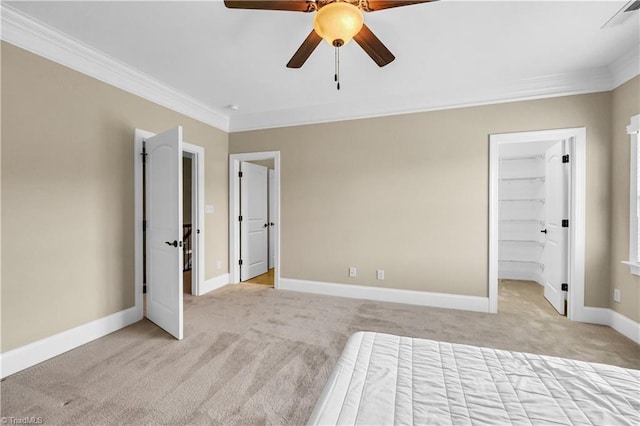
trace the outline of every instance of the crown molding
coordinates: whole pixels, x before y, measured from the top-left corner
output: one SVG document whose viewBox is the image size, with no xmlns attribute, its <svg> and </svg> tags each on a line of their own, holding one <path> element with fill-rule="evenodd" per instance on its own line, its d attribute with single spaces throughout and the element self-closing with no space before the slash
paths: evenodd
<svg viewBox="0 0 640 426">
<path fill-rule="evenodd" d="M 369 99 L 318 106 L 307 106 L 300 108 L 241 114 L 234 114 L 229 131 L 234 132 L 312 124 L 388 116 L 494 104 L 607 91 L 613 89 L 611 73 L 607 66 L 593 69 L 521 80 L 508 83 L 501 82 L 484 87 L 470 87 L 447 88 L 434 91 L 391 95 Z"/>
<path fill-rule="evenodd" d="M 483 87 L 465 87 L 447 88 L 426 92 L 395 94 L 327 105 L 315 105 L 288 109 L 227 114 L 177 90 L 144 73 L 117 60 L 37 20 L 2 2 L 0 10 L 2 30 L 2 40 L 165 107 L 227 132 L 234 132 L 378 117 L 546 98 L 612 90 L 640 73 L 640 46 L 635 47 L 608 66 L 562 74 L 558 74 L 509 82 L 499 82 Z"/>
<path fill-rule="evenodd" d="M 640 44 L 635 46 L 625 54 L 613 62 L 608 67 L 612 77 L 612 89 L 621 85 L 640 74 Z"/>
<path fill-rule="evenodd" d="M 1 36 L 2 40 L 43 57 L 150 101 L 227 132 L 229 131 L 229 117 L 197 100 L 132 67 L 125 64 L 27 15 L 3 2 L 0 9 L 1 19 Z"/>
</svg>

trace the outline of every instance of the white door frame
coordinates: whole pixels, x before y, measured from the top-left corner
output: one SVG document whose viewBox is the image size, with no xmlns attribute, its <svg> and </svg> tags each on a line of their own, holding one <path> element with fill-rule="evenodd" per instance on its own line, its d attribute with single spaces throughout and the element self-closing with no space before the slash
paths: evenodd
<svg viewBox="0 0 640 426">
<path fill-rule="evenodd" d="M 240 224 L 238 219 L 240 214 L 240 202 L 239 179 L 240 163 L 243 161 L 252 161 L 274 159 L 275 195 L 275 200 L 277 207 L 277 215 L 275 223 L 276 228 L 275 249 L 275 259 L 274 288 L 278 290 L 280 278 L 280 231 L 281 227 L 280 198 L 280 151 L 268 151 L 264 152 L 259 152 L 236 154 L 230 154 L 229 163 L 229 272 L 229 283 L 238 283 L 240 279 L 240 267 L 239 263 L 240 257 L 239 251 L 240 245 Z"/>
<path fill-rule="evenodd" d="M 270 224 L 268 235 L 269 252 L 268 267 L 271 268 L 275 268 L 275 230 L 273 225 L 275 217 L 277 216 L 277 205 L 275 201 L 275 174 L 274 170 L 268 170 L 268 216 Z"/>
<path fill-rule="evenodd" d="M 134 139 L 134 244 L 134 271 L 135 305 L 137 315 L 141 320 L 143 316 L 143 250 L 143 194 L 142 161 L 141 157 L 143 140 L 155 135 L 155 133 L 135 128 Z M 192 194 L 196 194 L 197 207 L 195 211 L 196 222 L 195 226 L 201 231 L 196 238 L 197 250 L 197 258 L 194 263 L 194 268 L 197 267 L 197 272 L 192 274 L 192 294 L 200 296 L 200 287 L 204 280 L 204 148 L 183 142 L 183 151 L 194 155 L 192 166 L 197 170 L 193 184 L 195 188 Z"/>
<path fill-rule="evenodd" d="M 585 196 L 586 188 L 585 184 L 586 150 L 586 128 L 575 128 L 490 135 L 489 206 L 489 312 L 497 314 L 498 306 L 498 258 L 499 202 L 498 198 L 499 190 L 499 149 L 501 145 L 564 139 L 568 141 L 568 152 L 570 156 L 569 189 L 569 231 L 568 250 L 569 254 L 568 277 L 569 290 L 568 295 L 568 309 L 567 316 L 569 320 L 578 321 L 587 321 L 587 316 L 584 305 L 585 269 Z"/>
</svg>

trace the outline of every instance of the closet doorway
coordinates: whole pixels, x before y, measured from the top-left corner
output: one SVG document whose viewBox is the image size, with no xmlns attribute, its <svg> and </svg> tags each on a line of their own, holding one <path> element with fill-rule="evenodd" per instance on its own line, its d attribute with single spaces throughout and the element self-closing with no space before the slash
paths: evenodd
<svg viewBox="0 0 640 426">
<path fill-rule="evenodd" d="M 569 160 L 565 140 L 548 140 L 544 141 L 516 144 L 505 144 L 499 148 L 499 161 L 498 178 L 499 182 L 498 233 L 498 276 L 501 290 L 506 281 L 525 281 L 538 283 L 545 290 L 541 293 L 560 315 L 565 315 L 565 294 L 562 286 L 567 284 L 568 241 L 568 172 Z M 510 288 L 524 297 L 536 297 L 535 286 L 532 291 L 524 291 L 524 282 L 519 289 L 516 283 L 511 283 Z"/>
<path fill-rule="evenodd" d="M 566 129 L 562 130 L 494 135 L 490 136 L 490 205 L 489 292 L 490 312 L 497 312 L 500 284 L 510 297 L 522 295 L 541 308 L 575 319 L 575 313 L 584 309 L 584 129 Z"/>
<path fill-rule="evenodd" d="M 248 282 L 271 285 L 277 289 L 279 281 L 280 225 L 280 152 L 258 152 L 230 155 L 229 175 L 230 209 L 230 283 Z"/>
<path fill-rule="evenodd" d="M 273 205 L 274 204 L 271 180 L 273 175 L 274 163 L 273 159 L 267 160 L 245 161 L 240 162 L 240 255 L 242 262 L 240 266 L 240 281 L 273 286 L 274 277 L 273 270 L 273 230 L 276 222 Z"/>
</svg>

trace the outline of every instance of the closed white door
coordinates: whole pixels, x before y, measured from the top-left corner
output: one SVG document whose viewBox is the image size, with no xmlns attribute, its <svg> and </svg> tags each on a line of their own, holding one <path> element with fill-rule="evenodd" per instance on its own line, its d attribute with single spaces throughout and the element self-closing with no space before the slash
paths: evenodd
<svg viewBox="0 0 640 426">
<path fill-rule="evenodd" d="M 268 171 L 266 167 L 242 161 L 241 166 L 242 176 L 240 180 L 241 202 L 241 219 L 240 223 L 241 245 L 241 281 L 246 281 L 256 276 L 267 272 L 268 268 Z"/>
<path fill-rule="evenodd" d="M 269 266 L 268 264 L 269 269 L 275 268 L 275 234 L 276 236 L 275 228 L 277 225 L 277 209 L 275 193 L 275 171 L 270 169 L 268 172 L 268 197 L 269 219 Z"/>
<path fill-rule="evenodd" d="M 147 225 L 146 232 L 146 258 L 147 302 L 146 317 L 178 339 L 183 338 L 183 286 L 182 227 L 182 128 L 178 127 L 146 139 L 145 144 L 146 155 L 145 178 L 145 201 Z"/>
<path fill-rule="evenodd" d="M 567 283 L 568 241 L 568 228 L 563 226 L 563 220 L 568 220 L 568 163 L 563 163 L 564 142 L 558 142 L 546 151 L 545 155 L 546 167 L 546 239 L 544 249 L 544 296 L 560 314 L 565 315 L 565 295 L 561 288 L 563 283 Z"/>
</svg>

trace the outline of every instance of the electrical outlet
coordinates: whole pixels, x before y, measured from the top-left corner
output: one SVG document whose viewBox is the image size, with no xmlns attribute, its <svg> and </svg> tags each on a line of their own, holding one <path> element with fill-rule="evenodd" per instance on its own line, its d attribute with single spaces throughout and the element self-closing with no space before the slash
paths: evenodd
<svg viewBox="0 0 640 426">
<path fill-rule="evenodd" d="M 621 299 L 621 293 L 620 289 L 614 289 L 613 297 L 614 301 L 620 303 Z"/>
<path fill-rule="evenodd" d="M 377 270 L 376 275 L 377 279 L 380 280 L 384 280 L 384 270 Z"/>
<path fill-rule="evenodd" d="M 357 276 L 357 268 L 355 267 L 349 267 L 349 277 L 354 278 Z"/>
</svg>

